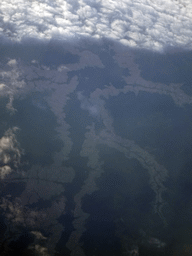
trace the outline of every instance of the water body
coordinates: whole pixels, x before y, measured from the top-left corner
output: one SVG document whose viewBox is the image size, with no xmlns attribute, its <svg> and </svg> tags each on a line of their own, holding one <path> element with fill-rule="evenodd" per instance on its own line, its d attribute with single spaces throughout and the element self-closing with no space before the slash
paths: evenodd
<svg viewBox="0 0 192 256">
<path fill-rule="evenodd" d="M 192 95 L 192 88 L 191 84 L 192 76 L 192 52 L 180 52 L 172 54 L 170 53 L 164 54 L 152 53 L 144 51 L 135 52 L 136 55 L 135 59 L 141 71 L 141 75 L 144 79 L 149 80 L 155 82 L 159 82 L 167 84 L 172 83 L 181 83 L 183 84 L 182 88 L 186 94 Z"/>
<path fill-rule="evenodd" d="M 46 164 L 50 164 L 53 162 L 52 158 L 54 151 L 60 151 L 63 145 L 63 141 L 56 139 L 57 135 L 55 128 L 57 125 L 57 121 L 55 116 L 42 99 L 40 95 L 36 96 L 32 95 L 22 100 L 14 100 L 14 106 L 17 110 L 12 117 L 12 125 L 21 128 L 18 136 L 21 146 L 21 148 L 25 148 L 25 153 L 24 157 L 31 165 L 35 164 L 39 164 L 43 165 Z"/>
<path fill-rule="evenodd" d="M 46 111 L 48 108 L 47 104 L 43 97 L 44 96 L 42 96 L 39 94 L 32 96 L 31 101 L 32 105 L 35 107 L 39 108 L 41 110 Z"/>
</svg>

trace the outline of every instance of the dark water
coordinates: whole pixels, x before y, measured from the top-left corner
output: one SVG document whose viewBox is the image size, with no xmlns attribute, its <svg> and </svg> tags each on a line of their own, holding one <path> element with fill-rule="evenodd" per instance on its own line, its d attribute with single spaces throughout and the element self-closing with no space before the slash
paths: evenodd
<svg viewBox="0 0 192 256">
<path fill-rule="evenodd" d="M 56 117 L 47 106 L 44 101 L 41 100 L 40 96 L 33 97 L 28 97 L 22 100 L 15 100 L 14 106 L 17 110 L 11 121 L 13 126 L 19 126 L 20 130 L 18 137 L 20 142 L 21 148 L 25 149 L 25 157 L 30 165 L 37 164 L 39 163 L 43 165 L 47 164 L 51 164 L 53 162 L 52 157 L 54 151 L 60 151 L 63 146 L 62 140 L 56 139 L 57 134 L 55 128 L 57 125 Z"/>
<path fill-rule="evenodd" d="M 135 59 L 141 71 L 141 75 L 144 79 L 153 81 L 154 82 L 159 82 L 167 84 L 172 83 L 183 83 L 182 88 L 186 94 L 192 95 L 192 88 L 191 84 L 192 76 L 191 68 L 192 64 L 192 52 L 184 52 L 161 54 L 142 51 L 137 52 L 139 53 L 135 52 L 136 55 Z"/>
</svg>

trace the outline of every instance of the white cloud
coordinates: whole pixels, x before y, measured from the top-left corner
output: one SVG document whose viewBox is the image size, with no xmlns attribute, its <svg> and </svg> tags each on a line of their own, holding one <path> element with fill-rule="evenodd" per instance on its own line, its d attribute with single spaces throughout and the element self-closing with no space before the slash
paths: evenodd
<svg viewBox="0 0 192 256">
<path fill-rule="evenodd" d="M 84 110 L 88 111 L 91 116 L 96 118 L 99 119 L 100 117 L 100 105 L 98 100 L 98 102 L 93 100 L 91 101 L 87 98 L 84 96 L 82 92 L 78 91 L 77 93 L 77 97 L 78 99 L 81 103 L 81 108 Z"/>
<path fill-rule="evenodd" d="M 8 129 L 5 133 L 5 135 L 1 138 L 0 139 L 0 179 L 4 179 L 5 177 L 13 171 L 9 165 L 11 165 L 15 167 L 13 168 L 17 168 L 19 163 L 20 163 L 20 159 L 23 152 L 20 149 L 18 143 L 16 139 L 15 133 L 18 129 L 19 128 L 15 127 L 12 129 Z"/>
<path fill-rule="evenodd" d="M 23 88 L 25 84 L 24 80 L 21 80 L 20 78 L 21 72 L 17 67 L 18 62 L 14 59 L 10 59 L 7 64 L 7 67 L 10 67 L 6 70 L 0 70 L 0 79 L 1 79 L 5 82 L 2 84 L 0 84 L 0 96 L 8 96 L 9 100 L 9 101 L 7 104 L 7 109 L 13 113 L 16 111 L 13 106 L 14 95 L 22 88 Z"/>
<path fill-rule="evenodd" d="M 13 171 L 11 169 L 10 166 L 6 165 L 1 167 L 0 168 L 0 179 L 3 179 Z"/>
<path fill-rule="evenodd" d="M 141 48 L 160 50 L 167 47 L 172 46 L 190 49 L 192 48 L 190 41 L 192 36 L 192 4 L 191 0 L 106 0 L 51 0 L 1 0 L 0 5 L 0 23 L 2 28 L 1 35 L 8 37 L 14 40 L 21 40 L 26 37 L 43 38 L 49 39 L 57 36 L 61 38 L 68 39 L 84 36 L 98 38 L 106 37 L 120 42 L 126 45 Z"/>
</svg>

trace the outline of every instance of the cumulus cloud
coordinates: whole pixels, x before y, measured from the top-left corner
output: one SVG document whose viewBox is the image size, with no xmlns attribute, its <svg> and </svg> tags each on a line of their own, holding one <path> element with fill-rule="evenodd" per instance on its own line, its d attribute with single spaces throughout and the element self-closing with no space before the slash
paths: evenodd
<svg viewBox="0 0 192 256">
<path fill-rule="evenodd" d="M 12 170 L 11 165 L 13 168 L 17 168 L 19 163 L 20 163 L 20 159 L 22 154 L 22 150 L 19 147 L 18 143 L 16 139 L 15 133 L 18 129 L 19 128 L 15 127 L 12 129 L 8 129 L 5 133 L 5 135 L 1 138 L 0 139 L 0 179 L 4 179 L 6 176 L 12 172 Z"/>
<path fill-rule="evenodd" d="M 83 110 L 87 110 L 91 116 L 95 117 L 99 119 L 100 115 L 100 109 L 99 102 L 96 101 L 92 99 L 92 100 L 87 99 L 82 93 L 82 92 L 78 91 L 80 92 L 77 92 L 77 97 L 78 99 L 81 103 L 81 107 Z"/>
<path fill-rule="evenodd" d="M 63 196 L 52 202 L 52 205 L 41 209 L 33 209 L 24 203 L 20 197 L 13 198 L 10 194 L 5 197 L 1 197 L 0 202 L 0 210 L 3 210 L 3 214 L 6 219 L 7 228 L 3 236 L 0 241 L 0 244 L 4 253 L 8 250 L 10 252 L 10 243 L 13 241 L 18 241 L 28 229 L 33 238 L 28 245 L 28 252 L 30 253 L 24 255 L 35 255 L 44 256 L 55 255 L 55 250 L 53 249 L 53 245 L 55 246 L 57 242 L 58 236 L 62 234 L 62 225 L 58 221 L 58 219 L 65 210 L 65 200 Z M 39 230 L 43 230 L 50 236 L 45 237 Z M 11 255 L 8 253 L 3 255 Z M 20 248 L 22 252 L 23 248 Z M 29 198 L 33 197 L 31 195 Z M 2 248 L 2 243 L 4 245 Z"/>
<path fill-rule="evenodd" d="M 126 45 L 139 48 L 152 49 L 159 51 L 170 46 L 180 47 L 188 49 L 192 48 L 190 40 L 192 36 L 192 2 L 189 0 L 131 0 L 112 0 L 108 1 L 104 0 L 54 0 L 32 0 L 28 1 L 24 0 L 1 0 L 0 5 L 0 22 L 1 26 L 0 34 L 11 39 L 20 41 L 26 37 L 49 39 L 57 37 L 67 39 L 79 38 L 83 36 L 95 38 L 109 38 Z"/>
<path fill-rule="evenodd" d="M 16 60 L 14 59 L 10 59 L 4 69 L 0 70 L 0 79 L 2 79 L 4 83 L 2 84 L 0 84 L 0 96 L 8 96 L 9 100 L 9 101 L 6 106 L 9 111 L 11 111 L 11 113 L 14 113 L 16 110 L 13 106 L 14 95 L 22 88 L 23 88 L 25 84 L 24 80 L 22 80 L 20 79 L 21 73 L 17 66 L 18 64 Z"/>
</svg>

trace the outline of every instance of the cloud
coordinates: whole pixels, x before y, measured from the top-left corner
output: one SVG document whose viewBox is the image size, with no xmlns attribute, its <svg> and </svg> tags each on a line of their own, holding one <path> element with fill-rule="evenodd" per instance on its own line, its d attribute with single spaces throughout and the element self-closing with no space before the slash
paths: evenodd
<svg viewBox="0 0 192 256">
<path fill-rule="evenodd" d="M 18 143 L 16 139 L 15 133 L 18 129 L 19 128 L 15 127 L 12 129 L 8 129 L 5 133 L 5 135 L 1 138 L 0 139 L 0 179 L 4 179 L 6 176 L 12 172 L 12 170 L 11 165 L 13 168 L 17 168 L 20 162 L 20 159 L 23 152 L 22 151 L 19 147 Z"/>
<path fill-rule="evenodd" d="M 151 49 L 160 51 L 167 47 L 173 46 L 188 49 L 192 48 L 190 41 L 192 34 L 191 25 L 192 27 L 192 2 L 189 0 L 124 0 L 113 0 L 109 1 L 103 0 L 54 0 L 56 1 L 48 0 L 1 0 L 0 5 L 0 22 L 1 26 L 0 34 L 8 38 L 19 41 L 27 37 L 31 37 L 39 39 L 61 38 L 65 40 L 69 40 L 85 36 L 89 38 L 109 38 L 128 46 L 146 49 Z"/>
<path fill-rule="evenodd" d="M 1 197 L 0 202 L 0 209 L 3 210 L 3 215 L 6 219 L 7 228 L 0 242 L 4 244 L 3 252 L 8 251 L 6 255 L 10 255 L 10 243 L 13 241 L 19 241 L 24 233 L 25 235 L 28 230 L 34 239 L 31 239 L 27 246 L 28 250 L 28 254 L 23 255 L 35 255 L 44 256 L 55 255 L 55 250 L 53 249 L 62 233 L 63 227 L 58 221 L 58 219 L 65 209 L 65 198 L 61 197 L 54 201 L 53 199 L 51 206 L 45 207 L 41 209 L 33 209 L 24 203 L 21 197 L 12 197 L 10 194 L 5 197 Z M 45 237 L 39 230 L 43 230 L 50 236 Z M 29 198 L 33 197 L 34 191 L 32 191 Z M 20 248 L 21 251 L 27 247 Z"/>
<path fill-rule="evenodd" d="M 100 109 L 99 102 L 96 101 L 92 99 L 92 100 L 87 99 L 82 93 L 82 92 L 78 91 L 80 92 L 77 92 L 77 97 L 78 99 L 81 103 L 81 107 L 83 110 L 87 110 L 91 116 L 96 118 L 99 119 L 100 115 Z"/>
<path fill-rule="evenodd" d="M 23 79 L 22 81 L 20 77 L 21 76 L 21 72 L 18 68 L 18 62 L 14 59 L 10 59 L 7 63 L 6 68 L 4 65 L 4 69 L 0 70 L 0 79 L 2 79 L 4 83 L 2 84 L 0 84 L 0 96 L 7 96 L 9 99 L 9 101 L 6 106 L 9 111 L 13 114 L 16 110 L 13 106 L 14 95 L 20 90 L 24 87 L 25 83 Z"/>
</svg>

